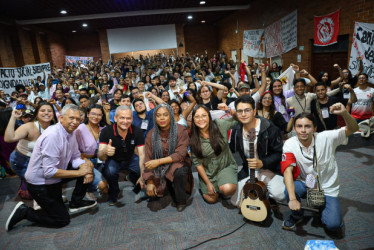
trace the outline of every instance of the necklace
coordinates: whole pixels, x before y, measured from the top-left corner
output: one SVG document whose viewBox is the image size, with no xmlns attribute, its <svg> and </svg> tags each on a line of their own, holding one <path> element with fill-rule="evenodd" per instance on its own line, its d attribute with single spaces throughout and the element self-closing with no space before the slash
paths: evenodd
<svg viewBox="0 0 374 250">
<path fill-rule="evenodd" d="M 88 124 L 89 129 L 95 140 L 96 141 L 98 141 L 99 137 L 99 133 L 101 132 L 96 133 L 93 129 L 89 123 Z"/>
</svg>

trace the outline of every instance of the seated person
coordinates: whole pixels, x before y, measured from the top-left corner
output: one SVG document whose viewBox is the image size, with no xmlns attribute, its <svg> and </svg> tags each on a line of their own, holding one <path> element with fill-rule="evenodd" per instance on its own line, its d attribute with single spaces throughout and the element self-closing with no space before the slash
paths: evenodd
<svg viewBox="0 0 374 250">
<path fill-rule="evenodd" d="M 186 188 L 191 186 L 192 177 L 191 162 L 187 154 L 187 148 L 189 144 L 189 139 L 187 131 L 185 127 L 176 123 L 174 119 L 172 108 L 166 104 L 156 106 L 154 114 L 155 125 L 151 131 L 147 134 L 145 149 L 145 169 L 143 175 L 144 180 L 147 182 L 147 195 L 151 197 L 162 197 L 167 186 L 170 190 L 177 207 L 178 212 L 185 210 L 187 198 Z"/>
</svg>

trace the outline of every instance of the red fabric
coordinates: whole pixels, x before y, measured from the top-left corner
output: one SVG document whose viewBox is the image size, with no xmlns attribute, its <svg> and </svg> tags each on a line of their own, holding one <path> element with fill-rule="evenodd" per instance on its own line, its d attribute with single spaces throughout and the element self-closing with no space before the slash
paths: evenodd
<svg viewBox="0 0 374 250">
<path fill-rule="evenodd" d="M 246 66 L 245 62 L 243 62 L 240 67 L 239 73 L 241 78 L 241 82 L 242 80 L 244 83 L 245 79 L 246 70 Z"/>
<path fill-rule="evenodd" d="M 293 178 L 295 181 L 300 174 L 300 170 L 296 163 L 296 159 L 294 155 L 295 154 L 289 153 L 285 153 L 282 155 L 281 168 L 281 173 L 284 174 L 284 172 L 287 168 L 289 166 L 292 164 L 296 164 L 296 165 L 293 169 L 292 175 L 293 173 Z"/>
<path fill-rule="evenodd" d="M 315 16 L 314 19 L 314 45 L 321 46 L 325 46 L 337 43 L 338 36 L 339 30 L 339 24 L 340 10 L 338 10 L 333 13 L 329 14 L 325 16 Z"/>
</svg>

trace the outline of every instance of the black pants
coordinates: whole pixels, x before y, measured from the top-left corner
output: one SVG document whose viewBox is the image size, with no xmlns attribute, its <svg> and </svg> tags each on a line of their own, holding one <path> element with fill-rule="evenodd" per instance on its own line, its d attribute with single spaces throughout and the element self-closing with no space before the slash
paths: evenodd
<svg viewBox="0 0 374 250">
<path fill-rule="evenodd" d="M 34 200 L 38 203 L 42 210 L 34 210 L 33 208 L 29 207 L 26 214 L 26 219 L 32 222 L 47 226 L 56 227 L 62 227 L 68 225 L 70 222 L 70 216 L 66 207 L 62 199 L 62 184 L 72 180 L 76 180 L 76 185 L 71 198 L 71 203 L 76 204 L 80 202 L 84 197 L 89 184 L 83 184 L 84 178 L 79 176 L 78 178 L 66 179 L 59 183 L 48 185 L 34 185 L 27 182 L 27 187 Z"/>
<path fill-rule="evenodd" d="M 174 173 L 174 179 L 171 183 L 168 179 L 167 182 L 167 186 L 174 200 L 177 204 L 186 204 L 187 200 L 186 187 L 187 180 L 187 176 L 189 168 L 187 166 L 183 166 L 183 167 L 176 169 Z"/>
</svg>

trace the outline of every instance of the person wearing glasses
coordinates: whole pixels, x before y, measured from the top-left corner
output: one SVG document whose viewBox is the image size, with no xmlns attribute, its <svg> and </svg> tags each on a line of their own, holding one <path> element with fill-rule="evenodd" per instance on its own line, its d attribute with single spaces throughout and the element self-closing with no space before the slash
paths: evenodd
<svg viewBox="0 0 374 250">
<path fill-rule="evenodd" d="M 234 127 L 237 123 L 234 118 L 226 119 L 217 119 L 213 121 L 208 108 L 203 104 L 198 104 L 193 110 L 192 116 L 193 124 L 192 122 L 190 143 L 193 163 L 196 167 L 199 175 L 199 184 L 204 200 L 208 203 L 216 203 L 220 193 L 223 201 L 227 200 L 235 193 L 237 186 L 237 165 L 230 151 L 228 143 L 228 130 Z M 221 109 L 228 109 L 226 104 L 221 103 L 217 106 Z M 233 117 L 236 117 L 235 112 L 230 110 Z"/>
<path fill-rule="evenodd" d="M 277 201 L 282 201 L 285 197 L 284 193 L 285 187 L 283 182 L 283 178 L 280 174 L 280 164 L 283 144 L 280 131 L 274 124 L 267 119 L 256 115 L 255 100 L 251 97 L 246 95 L 238 98 L 235 102 L 236 114 L 238 118 L 239 124 L 233 128 L 231 135 L 230 148 L 233 153 L 238 152 L 241 157 L 243 163 L 243 167 L 238 173 L 238 178 L 239 182 L 237 194 L 240 194 L 241 189 L 249 178 L 249 169 L 256 169 L 256 177 L 267 185 L 270 197 Z M 256 138 L 254 142 L 255 146 L 255 158 L 249 158 L 249 131 L 254 128 L 256 132 Z M 240 195 L 234 195 L 232 202 L 233 204 L 238 205 Z"/>
<path fill-rule="evenodd" d="M 104 179 L 98 165 L 97 152 L 99 141 L 99 136 L 101 131 L 106 125 L 106 119 L 103 108 L 101 105 L 96 104 L 87 110 L 87 117 L 84 122 L 85 123 L 80 124 L 76 131 L 77 140 L 79 149 L 81 153 L 81 157 L 88 159 L 93 163 L 94 167 L 93 169 L 94 179 L 90 186 L 87 190 L 86 197 L 91 200 L 97 200 L 95 196 L 94 192 L 99 191 L 105 194 L 108 192 L 107 183 Z"/>
<path fill-rule="evenodd" d="M 117 203 L 120 191 L 118 183 L 119 175 L 120 170 L 125 169 L 129 171 L 128 179 L 135 185 L 139 184 L 142 189 L 144 186 L 144 182 L 140 175 L 143 173 L 144 161 L 144 138 L 143 131 L 139 128 L 132 124 L 133 120 L 133 114 L 129 106 L 118 106 L 114 118 L 115 122 L 114 124 L 106 127 L 101 131 L 99 141 L 98 157 L 101 161 L 105 161 L 103 172 L 103 174 L 109 185 L 109 196 L 108 203 L 111 207 Z M 137 147 L 138 155 L 133 152 Z"/>
<path fill-rule="evenodd" d="M 369 87 L 368 84 L 368 75 L 363 73 L 358 76 L 358 87 L 354 88 L 354 93 L 356 94 L 357 98 L 357 102 L 353 103 L 352 104 L 349 100 L 347 105 L 351 105 L 351 112 L 352 116 L 356 119 L 357 122 L 360 122 L 364 120 L 369 119 L 373 116 L 374 112 L 374 88 Z"/>
</svg>

